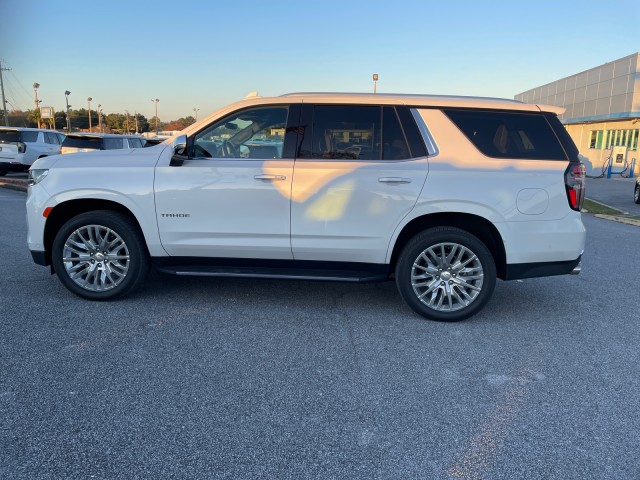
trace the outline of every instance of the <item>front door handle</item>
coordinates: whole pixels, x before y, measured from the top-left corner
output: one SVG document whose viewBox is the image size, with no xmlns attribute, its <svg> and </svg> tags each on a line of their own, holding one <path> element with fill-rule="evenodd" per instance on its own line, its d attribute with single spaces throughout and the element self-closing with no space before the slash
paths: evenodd
<svg viewBox="0 0 640 480">
<path fill-rule="evenodd" d="M 255 174 L 254 179 L 259 180 L 286 180 L 286 176 L 282 175 L 263 174 L 261 175 L 256 175 Z"/>
<path fill-rule="evenodd" d="M 404 184 L 411 183 L 412 180 L 410 178 L 396 177 L 380 177 L 378 181 L 382 183 L 395 184 Z"/>
</svg>

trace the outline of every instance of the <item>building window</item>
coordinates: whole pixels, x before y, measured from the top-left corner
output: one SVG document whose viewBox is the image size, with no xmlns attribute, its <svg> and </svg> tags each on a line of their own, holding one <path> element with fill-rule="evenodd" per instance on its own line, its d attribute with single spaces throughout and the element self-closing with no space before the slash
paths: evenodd
<svg viewBox="0 0 640 480">
<path fill-rule="evenodd" d="M 628 129 L 622 130 L 615 130 L 605 131 L 599 130 L 590 132 L 589 149 L 611 149 L 616 146 L 624 146 L 631 150 L 637 150 L 640 130 L 636 129 Z"/>
</svg>

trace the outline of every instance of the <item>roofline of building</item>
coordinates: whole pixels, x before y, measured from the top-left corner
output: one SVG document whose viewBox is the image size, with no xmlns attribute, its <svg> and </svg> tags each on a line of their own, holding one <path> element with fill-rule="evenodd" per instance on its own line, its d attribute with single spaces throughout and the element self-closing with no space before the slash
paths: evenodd
<svg viewBox="0 0 640 480">
<path fill-rule="evenodd" d="M 576 76 L 601 68 L 606 65 L 620 61 L 630 57 L 640 56 L 640 51 L 619 58 L 612 61 L 606 62 L 597 66 L 563 77 L 557 79 L 535 87 L 529 89 L 514 95 L 514 98 L 520 95 L 523 95 L 533 90 L 539 89 L 550 85 L 557 82 Z"/>
<path fill-rule="evenodd" d="M 625 112 L 602 115 L 571 118 L 560 120 L 564 124 L 570 124 L 593 123 L 607 121 L 616 121 L 629 120 L 640 119 L 640 111 L 635 112 Z"/>
</svg>

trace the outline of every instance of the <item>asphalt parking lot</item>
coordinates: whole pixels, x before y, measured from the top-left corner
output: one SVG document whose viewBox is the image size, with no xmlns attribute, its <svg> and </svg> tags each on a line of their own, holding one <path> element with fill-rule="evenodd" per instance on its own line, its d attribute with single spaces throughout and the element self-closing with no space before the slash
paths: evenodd
<svg viewBox="0 0 640 480">
<path fill-rule="evenodd" d="M 424 321 L 404 305 L 393 283 L 357 285 L 325 283 L 165 277 L 153 274 L 141 290 L 120 302 L 96 303 L 76 298 L 42 267 L 33 264 L 26 246 L 25 193 L 0 188 L 0 478 L 125 478 L 238 478 L 619 479 L 639 479 L 638 432 L 640 428 L 640 326 L 638 276 L 639 228 L 584 215 L 588 237 L 581 275 L 498 283 L 493 299 L 477 317 L 461 323 L 447 324 Z"/>
</svg>

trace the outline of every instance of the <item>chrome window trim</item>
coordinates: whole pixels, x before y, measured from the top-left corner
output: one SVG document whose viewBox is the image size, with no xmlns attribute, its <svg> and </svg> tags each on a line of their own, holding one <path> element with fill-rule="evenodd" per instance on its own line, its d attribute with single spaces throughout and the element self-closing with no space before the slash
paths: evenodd
<svg viewBox="0 0 640 480">
<path fill-rule="evenodd" d="M 420 114 L 417 108 L 411 108 L 410 110 L 421 134 L 422 134 L 428 153 L 428 157 L 436 157 L 439 153 L 439 149 L 424 120 Z"/>
</svg>

